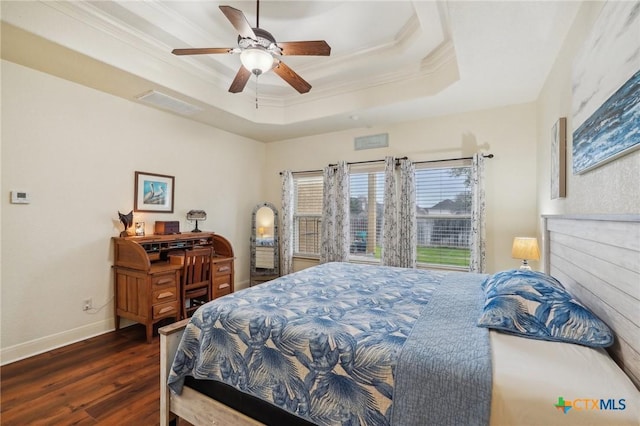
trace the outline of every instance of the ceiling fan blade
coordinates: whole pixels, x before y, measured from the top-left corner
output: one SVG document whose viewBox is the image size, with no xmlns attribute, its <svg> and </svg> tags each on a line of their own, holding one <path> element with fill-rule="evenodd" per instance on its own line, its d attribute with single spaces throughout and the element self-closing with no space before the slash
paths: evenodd
<svg viewBox="0 0 640 426">
<path fill-rule="evenodd" d="M 171 51 L 175 55 L 187 55 L 208 54 L 213 54 L 228 53 L 233 49 L 227 48 L 186 48 L 182 49 L 175 49 Z"/>
<path fill-rule="evenodd" d="M 237 93 L 242 92 L 248 81 L 252 73 L 243 66 L 241 66 L 236 75 L 228 91 L 232 93 Z"/>
<path fill-rule="evenodd" d="M 276 43 L 282 50 L 282 55 L 302 55 L 325 56 L 329 56 L 332 48 L 323 40 L 318 40 L 316 41 L 303 41 L 281 42 Z"/>
<path fill-rule="evenodd" d="M 252 28 L 246 18 L 243 12 L 239 10 L 229 6 L 223 6 L 219 6 L 220 9 L 238 32 L 242 38 L 250 38 L 254 40 L 258 40 Z"/>
<path fill-rule="evenodd" d="M 273 68 L 274 72 L 278 75 L 284 80 L 288 83 L 301 94 L 309 92 L 312 86 L 302 78 L 284 63 L 280 61 L 278 65 Z"/>
</svg>

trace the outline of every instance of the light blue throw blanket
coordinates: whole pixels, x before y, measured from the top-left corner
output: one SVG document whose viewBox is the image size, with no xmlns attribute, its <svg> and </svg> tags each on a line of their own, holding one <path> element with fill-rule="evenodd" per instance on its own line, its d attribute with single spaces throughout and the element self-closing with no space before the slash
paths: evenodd
<svg viewBox="0 0 640 426">
<path fill-rule="evenodd" d="M 492 380 L 491 353 L 488 330 L 476 326 L 483 307 L 484 301 L 481 284 L 487 276 L 459 273 L 447 274 L 433 293 L 430 301 L 415 324 L 401 352 L 396 370 L 392 424 L 404 426 L 444 425 L 488 425 L 490 416 Z M 400 394 L 403 398 L 394 398 Z"/>
</svg>

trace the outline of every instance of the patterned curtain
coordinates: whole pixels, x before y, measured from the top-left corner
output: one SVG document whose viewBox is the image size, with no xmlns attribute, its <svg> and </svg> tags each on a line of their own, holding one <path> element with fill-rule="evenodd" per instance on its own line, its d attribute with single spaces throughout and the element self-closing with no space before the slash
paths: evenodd
<svg viewBox="0 0 640 426">
<path fill-rule="evenodd" d="M 349 165 L 343 161 L 336 166 L 325 167 L 323 174 L 323 212 L 322 235 L 320 251 L 320 263 L 340 261 L 347 261 L 349 254 L 349 223 L 350 201 L 349 178 Z"/>
<path fill-rule="evenodd" d="M 415 166 L 409 159 L 402 159 L 400 162 L 399 205 L 398 218 L 398 262 L 396 266 L 408 268 L 415 268 L 416 264 L 417 250 L 417 235 L 416 212 L 417 205 L 416 195 Z"/>
<path fill-rule="evenodd" d="M 388 266 L 398 266 L 399 260 L 399 253 L 398 249 L 400 243 L 398 229 L 398 207 L 397 182 L 395 168 L 395 157 L 385 157 L 384 192 L 382 231 L 383 235 L 382 242 L 382 264 Z"/>
<path fill-rule="evenodd" d="M 292 172 L 286 169 L 282 174 L 281 209 L 282 207 L 281 222 L 281 234 L 280 238 L 281 262 L 281 275 L 286 275 L 293 272 L 293 262 L 294 240 L 293 232 L 294 228 L 293 224 L 294 208 L 294 182 Z"/>
<path fill-rule="evenodd" d="M 472 227 L 471 244 L 470 264 L 469 268 L 470 272 L 484 273 L 486 267 L 486 258 L 485 247 L 486 243 L 485 232 L 485 201 L 484 180 L 485 168 L 484 164 L 485 160 L 483 154 L 477 152 L 473 157 L 471 174 L 472 210 L 471 229 Z"/>
</svg>

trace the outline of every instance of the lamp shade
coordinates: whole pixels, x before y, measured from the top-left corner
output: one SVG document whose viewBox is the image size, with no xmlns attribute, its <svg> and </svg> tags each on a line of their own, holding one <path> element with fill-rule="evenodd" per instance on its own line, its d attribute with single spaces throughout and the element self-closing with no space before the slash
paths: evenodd
<svg viewBox="0 0 640 426">
<path fill-rule="evenodd" d="M 273 56 L 263 48 L 259 47 L 251 47 L 242 51 L 240 56 L 241 62 L 245 68 L 254 74 L 259 75 L 270 70 L 272 68 L 274 60 Z"/>
<path fill-rule="evenodd" d="M 540 254 L 538 244 L 536 238 L 526 237 L 517 237 L 513 239 L 512 253 L 512 257 L 517 259 L 530 260 L 539 260 Z"/>
</svg>

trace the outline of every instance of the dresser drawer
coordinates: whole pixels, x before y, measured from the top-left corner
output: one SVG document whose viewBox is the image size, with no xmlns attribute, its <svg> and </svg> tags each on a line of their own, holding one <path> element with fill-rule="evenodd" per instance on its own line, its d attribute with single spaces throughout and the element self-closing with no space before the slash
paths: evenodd
<svg viewBox="0 0 640 426">
<path fill-rule="evenodd" d="M 152 314 L 154 319 L 166 317 L 171 317 L 177 314 L 178 310 L 177 301 L 172 301 L 174 302 L 170 302 L 154 305 L 152 308 Z"/>
<path fill-rule="evenodd" d="M 151 282 L 153 287 L 160 286 L 172 286 L 177 288 L 177 282 L 176 275 L 175 271 L 171 271 L 171 272 L 159 274 L 153 274 L 151 278 Z"/>
<path fill-rule="evenodd" d="M 178 292 L 175 286 L 170 287 L 155 289 L 153 292 L 153 296 L 152 303 L 153 305 L 177 300 L 178 296 Z"/>
<path fill-rule="evenodd" d="M 231 274 L 225 275 L 215 278 L 213 282 L 213 298 L 215 298 L 231 293 Z"/>
<path fill-rule="evenodd" d="M 225 274 L 231 274 L 232 268 L 232 260 L 227 260 L 229 261 L 222 261 L 213 263 L 214 267 L 213 271 L 214 277 L 216 277 Z"/>
</svg>

